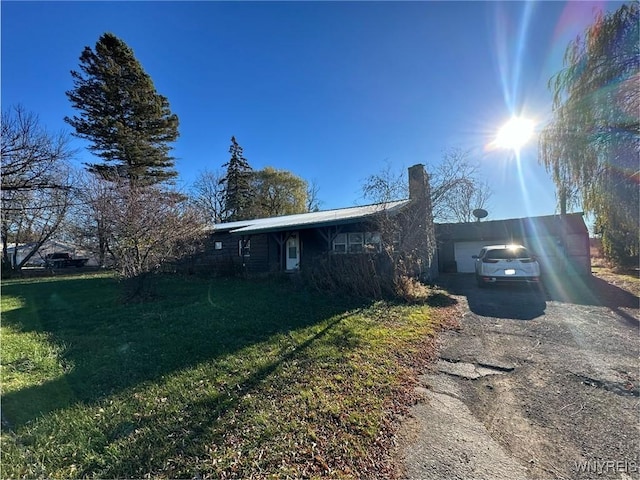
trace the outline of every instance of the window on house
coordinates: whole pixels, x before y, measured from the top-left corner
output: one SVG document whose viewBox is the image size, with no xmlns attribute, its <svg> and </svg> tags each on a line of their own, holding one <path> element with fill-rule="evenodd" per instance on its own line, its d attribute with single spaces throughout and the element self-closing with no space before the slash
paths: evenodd
<svg viewBox="0 0 640 480">
<path fill-rule="evenodd" d="M 378 232 L 353 232 L 337 234 L 333 242 L 333 253 L 379 253 L 382 249 L 382 245 L 381 234 Z"/>
<path fill-rule="evenodd" d="M 214 250 L 222 250 L 223 246 L 223 245 L 222 241 L 215 241 L 214 244 Z"/>
<path fill-rule="evenodd" d="M 399 250 L 401 243 L 401 235 L 399 231 L 397 231 L 393 233 L 392 241 L 393 249 L 395 250 Z"/>
<path fill-rule="evenodd" d="M 378 232 L 366 232 L 364 235 L 365 251 L 368 253 L 381 253 L 381 245 L 382 243 L 381 238 L 381 234 Z"/>
<path fill-rule="evenodd" d="M 333 249 L 334 253 L 346 253 L 347 251 L 347 235 L 343 233 L 337 235 L 336 236 L 333 242 Z"/>
<path fill-rule="evenodd" d="M 245 257 L 249 257 L 250 255 L 250 240 L 239 240 L 239 256 Z"/>
<path fill-rule="evenodd" d="M 348 253 L 361 253 L 364 251 L 363 247 L 363 243 L 364 237 L 363 233 L 348 233 Z"/>
</svg>

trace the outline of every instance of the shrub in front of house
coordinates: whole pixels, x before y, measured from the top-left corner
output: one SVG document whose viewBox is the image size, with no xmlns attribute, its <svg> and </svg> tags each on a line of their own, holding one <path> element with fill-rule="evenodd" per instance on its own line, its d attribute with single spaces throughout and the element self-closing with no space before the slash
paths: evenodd
<svg viewBox="0 0 640 480">
<path fill-rule="evenodd" d="M 429 288 L 419 281 L 417 273 L 420 269 L 418 260 L 410 254 L 392 254 L 387 252 L 379 254 L 344 255 L 327 254 L 318 256 L 306 267 L 302 271 L 305 282 L 314 289 L 331 293 L 375 299 L 398 299 L 411 303 L 425 301 L 429 294 Z"/>
</svg>

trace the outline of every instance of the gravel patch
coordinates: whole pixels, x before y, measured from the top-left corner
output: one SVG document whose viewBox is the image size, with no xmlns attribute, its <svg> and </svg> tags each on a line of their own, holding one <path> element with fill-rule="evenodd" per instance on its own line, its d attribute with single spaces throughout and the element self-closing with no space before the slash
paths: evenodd
<svg viewBox="0 0 640 480">
<path fill-rule="evenodd" d="M 460 330 L 446 332 L 441 336 L 440 358 L 420 380 L 421 401 L 412 408 L 401 429 L 398 452 L 399 474 L 402 478 L 447 479 L 505 479 L 526 478 L 535 479 L 640 478 L 640 326 L 637 296 L 599 279 L 567 279 L 543 290 L 515 287 L 479 289 L 473 284 L 473 277 L 463 276 L 445 277 L 445 285 L 465 308 Z"/>
</svg>

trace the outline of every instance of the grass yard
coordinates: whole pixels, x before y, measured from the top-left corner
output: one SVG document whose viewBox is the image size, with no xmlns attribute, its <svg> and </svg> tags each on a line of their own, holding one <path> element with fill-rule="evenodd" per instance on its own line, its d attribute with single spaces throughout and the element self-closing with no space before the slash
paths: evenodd
<svg viewBox="0 0 640 480">
<path fill-rule="evenodd" d="M 416 365 L 425 362 L 433 352 L 433 337 L 448 308 L 340 299 L 306 291 L 287 282 L 157 277 L 158 299 L 148 304 L 124 305 L 119 302 L 119 285 L 110 275 L 11 280 L 2 283 L 2 478 L 154 477 L 173 478 L 327 477 L 350 478 L 391 475 L 390 456 L 395 421 L 411 397 Z"/>
</svg>

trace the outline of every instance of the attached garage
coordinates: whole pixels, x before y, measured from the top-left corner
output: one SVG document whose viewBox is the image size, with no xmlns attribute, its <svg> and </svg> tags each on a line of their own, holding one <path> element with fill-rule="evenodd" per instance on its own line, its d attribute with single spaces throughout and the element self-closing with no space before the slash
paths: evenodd
<svg viewBox="0 0 640 480">
<path fill-rule="evenodd" d="M 436 224 L 436 237 L 438 245 L 438 254 L 439 268 L 441 272 L 474 273 L 473 255 L 477 255 L 483 246 L 501 244 L 522 244 L 539 257 L 543 273 L 552 273 L 561 275 L 572 274 L 582 275 L 591 273 L 588 231 L 584 222 L 582 212 L 564 215 L 558 215 L 466 223 L 444 224 Z"/>
<path fill-rule="evenodd" d="M 456 265 L 456 271 L 459 273 L 473 273 L 475 270 L 475 260 L 473 256 L 478 254 L 483 247 L 487 245 L 486 241 L 470 241 L 465 242 L 454 242 L 454 253 Z M 496 241 L 491 244 L 505 244 L 505 241 Z"/>
</svg>

